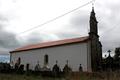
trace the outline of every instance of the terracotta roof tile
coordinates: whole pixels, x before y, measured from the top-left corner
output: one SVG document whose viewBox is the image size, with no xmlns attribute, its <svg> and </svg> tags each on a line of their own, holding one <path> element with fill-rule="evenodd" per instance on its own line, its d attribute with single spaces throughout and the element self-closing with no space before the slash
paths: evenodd
<svg viewBox="0 0 120 80">
<path fill-rule="evenodd" d="M 78 38 L 69 39 L 61 40 L 48 42 L 41 43 L 29 45 L 16 49 L 15 50 L 10 52 L 10 53 L 17 52 L 25 51 L 30 50 L 44 48 L 49 47 L 62 45 L 67 44 L 76 43 L 80 42 L 79 43 L 87 42 L 85 41 L 89 40 L 89 37 L 87 36 Z"/>
</svg>

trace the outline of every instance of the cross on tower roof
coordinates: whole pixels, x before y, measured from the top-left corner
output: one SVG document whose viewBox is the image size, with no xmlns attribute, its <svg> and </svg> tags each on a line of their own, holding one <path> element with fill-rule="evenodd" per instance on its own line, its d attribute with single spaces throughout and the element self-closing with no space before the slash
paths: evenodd
<svg viewBox="0 0 120 80">
<path fill-rule="evenodd" d="M 112 50 L 108 50 L 109 55 L 111 51 Z"/>
<path fill-rule="evenodd" d="M 109 55 L 108 57 L 111 57 L 110 52 L 111 54 L 111 50 L 106 51 L 110 54 Z"/>
</svg>

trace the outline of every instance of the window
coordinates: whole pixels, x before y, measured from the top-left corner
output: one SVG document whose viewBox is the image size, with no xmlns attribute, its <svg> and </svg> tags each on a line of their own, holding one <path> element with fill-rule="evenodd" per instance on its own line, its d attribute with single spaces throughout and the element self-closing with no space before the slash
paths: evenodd
<svg viewBox="0 0 120 80">
<path fill-rule="evenodd" d="M 26 65 L 26 69 L 28 72 L 29 69 L 29 65 L 31 64 L 27 63 Z"/>
<path fill-rule="evenodd" d="M 19 57 L 17 61 L 17 64 L 20 65 L 21 63 L 21 58 Z"/>
<path fill-rule="evenodd" d="M 47 65 L 48 63 L 48 57 L 47 53 L 44 57 L 44 64 Z"/>
</svg>

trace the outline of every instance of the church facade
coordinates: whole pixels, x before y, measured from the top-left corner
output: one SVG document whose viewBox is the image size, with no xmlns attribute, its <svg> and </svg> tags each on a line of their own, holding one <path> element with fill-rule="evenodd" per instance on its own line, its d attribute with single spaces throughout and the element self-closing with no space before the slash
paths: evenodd
<svg viewBox="0 0 120 80">
<path fill-rule="evenodd" d="M 36 65 L 39 64 L 42 70 L 43 69 L 44 71 L 44 68 L 52 69 L 53 65 L 57 63 L 60 66 L 61 70 L 62 70 L 67 63 L 72 70 L 73 71 L 78 71 L 81 64 L 83 71 L 92 72 L 90 71 L 95 71 L 99 70 L 101 66 L 102 54 L 102 46 L 100 40 L 99 42 L 99 38 L 97 24 L 98 23 L 95 16 L 94 7 L 90 15 L 90 22 L 89 20 L 90 25 L 90 29 L 89 36 L 82 37 L 78 38 L 68 39 L 56 41 L 41 43 L 37 44 L 29 45 L 16 49 L 15 50 L 10 52 L 10 62 L 14 65 L 19 62 L 19 63 L 24 65 L 24 70 L 26 70 L 26 65 L 28 68 L 28 63 L 29 65 L 29 69 L 34 70 Z"/>
</svg>

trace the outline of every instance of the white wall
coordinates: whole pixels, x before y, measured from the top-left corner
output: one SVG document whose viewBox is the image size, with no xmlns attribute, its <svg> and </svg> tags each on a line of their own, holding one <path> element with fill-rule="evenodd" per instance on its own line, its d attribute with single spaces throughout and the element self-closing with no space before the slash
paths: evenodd
<svg viewBox="0 0 120 80">
<path fill-rule="evenodd" d="M 69 61 L 69 65 L 70 65 L 73 71 L 78 71 L 79 67 L 79 64 L 82 64 L 84 72 L 85 71 L 91 70 L 90 69 L 90 60 L 87 60 L 91 58 L 89 58 L 87 59 L 89 53 L 88 48 L 89 48 L 87 43 L 75 43 L 73 44 L 65 45 L 53 47 L 40 49 L 25 51 L 13 53 L 11 55 L 11 62 L 12 60 L 15 64 L 15 62 L 18 58 L 19 56 L 21 59 L 21 63 L 25 65 L 28 63 L 30 64 L 30 68 L 33 69 L 34 69 L 34 67 L 37 63 L 37 61 L 39 61 L 41 66 L 42 67 L 44 63 L 44 55 L 47 54 L 49 55 L 49 64 L 50 68 L 52 68 L 56 61 L 57 59 L 58 61 L 59 66 L 60 64 L 61 69 L 63 68 L 66 63 L 66 59 L 67 60 Z M 88 68 L 89 66 L 89 70 Z"/>
</svg>

